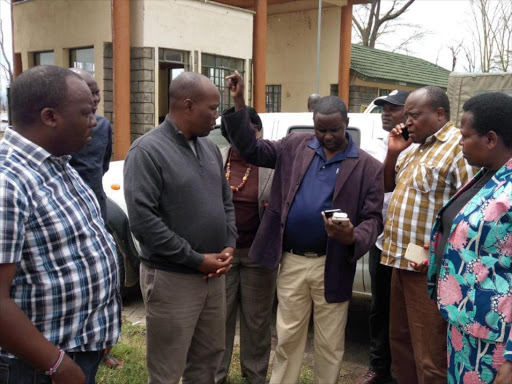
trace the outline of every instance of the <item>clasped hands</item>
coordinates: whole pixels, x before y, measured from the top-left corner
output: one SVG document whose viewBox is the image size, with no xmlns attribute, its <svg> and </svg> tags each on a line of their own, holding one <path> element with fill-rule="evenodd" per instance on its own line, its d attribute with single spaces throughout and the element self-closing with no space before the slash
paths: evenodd
<svg viewBox="0 0 512 384">
<path fill-rule="evenodd" d="M 219 277 L 224 274 L 228 272 L 232 267 L 231 260 L 232 262 L 234 251 L 234 247 L 226 247 L 219 253 L 214 253 L 204 254 L 204 259 L 202 263 L 199 268 L 199 271 L 203 273 L 203 278 L 206 279 L 215 277 Z"/>
</svg>

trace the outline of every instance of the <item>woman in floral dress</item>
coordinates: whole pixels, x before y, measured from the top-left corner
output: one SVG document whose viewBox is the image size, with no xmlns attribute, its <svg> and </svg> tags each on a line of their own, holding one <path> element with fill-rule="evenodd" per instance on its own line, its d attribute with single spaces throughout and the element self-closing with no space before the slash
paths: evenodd
<svg viewBox="0 0 512 384">
<path fill-rule="evenodd" d="M 461 127 L 463 153 L 469 164 L 482 168 L 475 177 L 452 198 L 439 212 L 432 231 L 428 272 L 428 288 L 431 297 L 436 300 L 441 313 L 448 323 L 448 383 L 478 384 L 483 383 L 512 383 L 512 335 L 510 331 L 512 320 L 512 98 L 502 93 L 487 93 L 473 97 L 464 104 Z"/>
</svg>

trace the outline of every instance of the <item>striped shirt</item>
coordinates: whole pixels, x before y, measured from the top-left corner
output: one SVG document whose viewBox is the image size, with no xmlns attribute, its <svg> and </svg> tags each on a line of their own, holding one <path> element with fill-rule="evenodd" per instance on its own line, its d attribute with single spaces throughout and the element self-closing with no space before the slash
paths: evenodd
<svg viewBox="0 0 512 384">
<path fill-rule="evenodd" d="M 457 190 L 463 186 L 476 173 L 476 169 L 468 165 L 462 154 L 462 147 L 458 144 L 461 136 L 459 129 L 449 122 L 433 135 L 427 138 L 425 142 L 407 153 L 398 163 L 396 169 L 396 185 L 389 203 L 384 230 L 384 240 L 381 260 L 382 264 L 402 269 L 413 270 L 404 256 L 409 242 L 422 246 L 430 241 L 430 235 L 432 226 L 437 213 Z"/>
<path fill-rule="evenodd" d="M 0 144 L 0 264 L 16 264 L 17 268 L 10 291 L 11 298 L 21 309 L 44 336 L 57 347 L 66 351 L 97 351 L 116 343 L 120 330 L 120 303 L 117 261 L 113 239 L 105 228 L 98 203 L 93 193 L 69 164 L 70 156 L 56 157 L 9 128 Z M 14 357 L 6 351 L 0 348 L 0 356 Z"/>
</svg>

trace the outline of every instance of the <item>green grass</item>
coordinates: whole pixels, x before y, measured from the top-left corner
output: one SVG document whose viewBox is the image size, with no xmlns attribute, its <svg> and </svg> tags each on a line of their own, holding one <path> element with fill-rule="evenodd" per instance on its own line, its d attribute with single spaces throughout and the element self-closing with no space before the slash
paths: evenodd
<svg viewBox="0 0 512 384">
<path fill-rule="evenodd" d="M 137 325 L 133 325 L 125 321 L 122 330 L 122 336 L 117 345 L 113 348 L 111 353 L 117 358 L 125 363 L 123 368 L 118 370 L 109 369 L 105 365 L 101 365 L 96 379 L 98 384 L 146 384 L 148 377 L 146 365 L 145 332 L 145 327 Z M 240 369 L 240 354 L 239 347 L 235 346 L 228 378 L 228 384 L 248 384 L 248 381 L 242 377 Z M 303 364 L 300 377 L 300 384 L 311 384 L 314 380 L 313 368 Z M 270 368 L 267 377 L 267 382 L 270 378 Z"/>
</svg>

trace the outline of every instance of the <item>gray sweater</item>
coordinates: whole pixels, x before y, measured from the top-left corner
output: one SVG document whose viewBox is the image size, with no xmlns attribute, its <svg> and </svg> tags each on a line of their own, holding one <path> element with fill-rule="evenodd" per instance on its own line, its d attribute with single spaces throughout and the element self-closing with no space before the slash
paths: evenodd
<svg viewBox="0 0 512 384">
<path fill-rule="evenodd" d="M 162 124 L 133 143 L 127 155 L 124 166 L 124 189 L 131 230 L 141 245 L 141 260 L 147 267 L 185 273 L 197 273 L 205 253 L 217 253 L 227 246 L 235 247 L 237 236 L 231 190 L 225 178 L 220 151 L 213 142 L 206 138 L 195 138 L 196 157 L 185 137 L 174 125 L 167 116 Z"/>
</svg>

